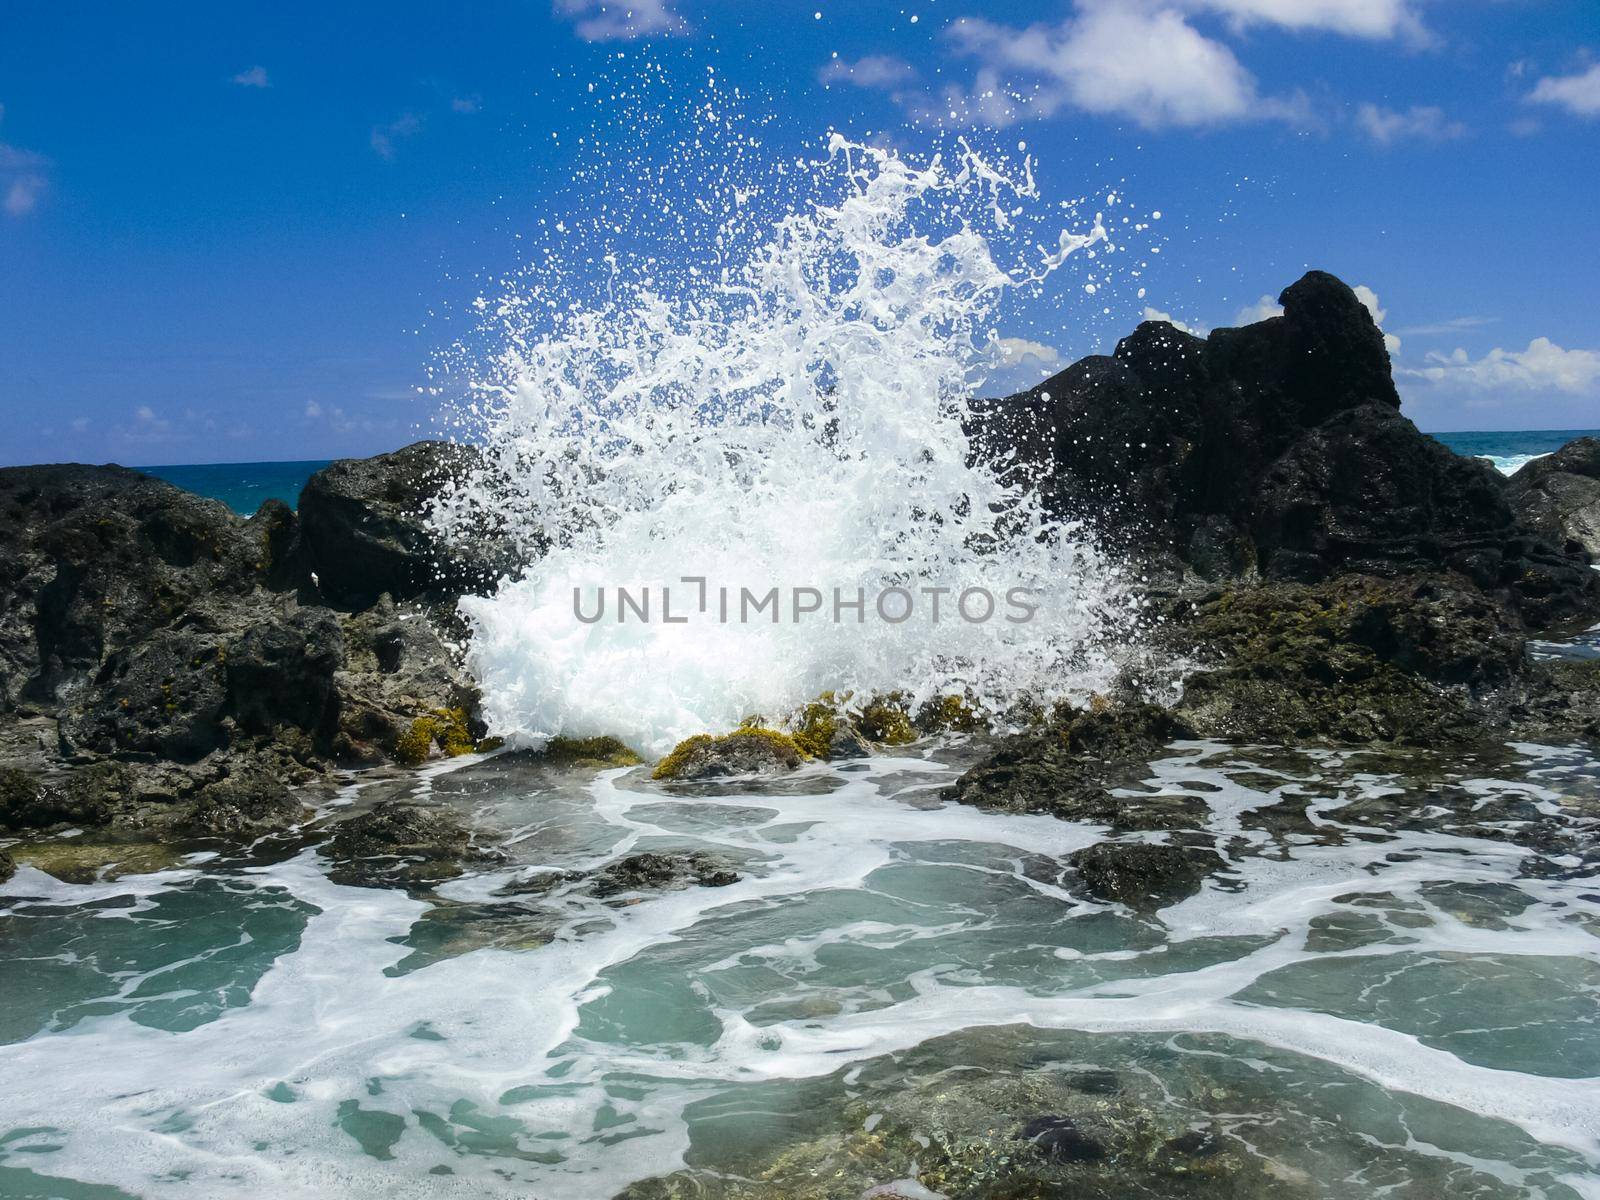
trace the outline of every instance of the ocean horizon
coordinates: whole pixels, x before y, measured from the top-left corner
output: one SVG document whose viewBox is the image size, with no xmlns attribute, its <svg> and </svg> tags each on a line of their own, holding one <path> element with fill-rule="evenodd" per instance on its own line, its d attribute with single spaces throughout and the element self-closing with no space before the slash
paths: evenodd
<svg viewBox="0 0 1600 1200">
<path fill-rule="evenodd" d="M 301 491 L 311 476 L 336 459 L 145 465 L 131 468 L 155 476 L 191 492 L 220 501 L 240 515 L 251 516 L 269 499 L 277 499 L 297 509 Z M 1506 475 L 1582 436 L 1600 437 L 1600 429 L 1553 429 L 1549 430 L 1454 431 L 1425 432 L 1460 455 L 1484 458 Z"/>
</svg>

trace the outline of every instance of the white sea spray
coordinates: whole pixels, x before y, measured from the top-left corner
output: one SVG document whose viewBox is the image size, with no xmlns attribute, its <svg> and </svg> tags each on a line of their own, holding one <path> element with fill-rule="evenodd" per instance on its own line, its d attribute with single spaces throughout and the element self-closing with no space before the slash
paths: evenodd
<svg viewBox="0 0 1600 1200">
<path fill-rule="evenodd" d="M 461 606 L 472 627 L 470 658 L 492 732 L 534 745 L 553 734 L 621 733 L 656 751 L 693 732 L 730 728 L 752 713 L 779 716 L 824 690 L 901 691 L 913 703 L 957 693 L 999 712 L 1027 701 L 1081 700 L 1108 687 L 1139 642 L 1140 601 L 1126 571 L 1076 522 L 1048 513 L 1029 477 L 975 448 L 969 398 L 996 354 L 995 312 L 1014 289 L 1036 287 L 1075 257 L 1116 252 L 1102 214 L 1018 247 L 1019 216 L 1039 201 L 1031 161 L 998 165 L 965 144 L 922 160 L 834 135 L 807 175 L 806 196 L 766 224 L 737 191 L 715 269 L 667 271 L 651 253 L 604 253 L 603 290 L 578 303 L 535 272 L 480 308 L 499 331 L 500 349 L 480 370 L 471 423 L 485 450 L 484 469 L 440 504 L 439 520 L 457 530 L 491 512 L 538 563 L 489 598 L 467 598 Z M 575 619 L 575 595 L 591 613 L 602 590 L 654 595 L 651 622 L 614 606 L 593 624 Z M 888 588 L 904 588 L 916 610 L 908 621 L 883 620 L 873 601 Z M 741 621 L 743 588 L 759 598 L 779 588 L 778 612 Z M 798 620 L 794 589 L 816 589 L 821 612 Z M 1037 599 L 1037 614 L 1024 622 L 1004 601 L 1013 593 Z M 663 587 L 688 622 L 662 621 Z M 985 611 L 984 592 L 998 601 L 990 620 L 967 619 Z M 731 620 L 722 619 L 721 588 L 731 594 Z M 956 605 L 966 589 L 977 589 L 965 614 Z M 898 592 L 887 611 L 908 611 Z"/>
</svg>

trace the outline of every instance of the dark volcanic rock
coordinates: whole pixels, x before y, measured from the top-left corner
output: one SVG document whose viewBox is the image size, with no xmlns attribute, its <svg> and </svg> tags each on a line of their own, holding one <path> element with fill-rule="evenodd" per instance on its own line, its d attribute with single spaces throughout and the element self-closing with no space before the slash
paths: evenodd
<svg viewBox="0 0 1600 1200">
<path fill-rule="evenodd" d="M 594 875 L 594 893 L 603 898 L 621 893 L 689 886 L 722 887 L 738 882 L 739 876 L 723 860 L 703 851 L 673 853 L 643 852 L 624 857 L 602 866 Z"/>
<path fill-rule="evenodd" d="M 471 831 L 452 809 L 385 800 L 367 812 L 339 823 L 325 850 L 334 865 L 329 876 L 337 883 L 356 886 L 392 887 L 398 884 L 424 885 L 457 877 L 467 863 L 491 860 L 495 856 L 474 846 Z"/>
<path fill-rule="evenodd" d="M 1169 829 L 1193 827 L 1205 818 L 1204 801 L 1181 795 L 1153 795 L 1138 788 L 1152 760 L 1162 756 L 1170 742 L 1195 735 L 1191 726 L 1179 716 L 1150 704 L 1132 704 L 1074 713 L 1056 727 L 1002 739 L 990 754 L 970 769 L 944 794 L 957 802 L 992 811 L 1049 813 L 1063 819 L 1088 821 L 1123 829 Z"/>
<path fill-rule="evenodd" d="M 180 618 L 195 602 L 212 595 L 241 596 L 261 582 L 267 551 L 260 531 L 247 528 L 224 505 L 191 494 L 155 478 L 115 466 L 60 465 L 0 469 L 0 712 L 31 704 L 48 708 L 69 704 L 91 690 L 104 661 Z"/>
<path fill-rule="evenodd" d="M 75 749 L 107 754 L 125 751 L 191 763 L 225 744 L 228 739 L 220 724 L 228 697 L 223 648 L 219 638 L 193 628 L 158 630 L 141 643 L 114 653 L 94 679 L 95 689 L 85 709 L 67 716 L 61 730 L 63 739 Z"/>
<path fill-rule="evenodd" d="M 1106 1157 L 1106 1148 L 1098 1141 L 1081 1130 L 1073 1119 L 1067 1116 L 1049 1115 L 1030 1120 L 1017 1135 L 1018 1139 L 1029 1142 L 1048 1158 L 1061 1162 L 1084 1162 L 1097 1161 Z"/>
<path fill-rule="evenodd" d="M 1202 340 L 1162 323 L 1144 323 L 1108 357 L 1089 357 L 1023 395 L 981 407 L 977 440 L 990 455 L 1010 459 L 1036 480 L 1055 509 L 1098 520 L 1114 542 L 1176 562 L 1186 573 L 1214 581 L 1235 576 L 1313 582 L 1352 571 L 1388 575 L 1454 570 L 1507 601 L 1537 628 L 1600 612 L 1600 578 L 1513 513 L 1501 478 L 1484 462 L 1455 455 L 1402 417 L 1381 332 L 1351 289 L 1330 275 L 1313 271 L 1282 294 L 1285 315 L 1239 329 L 1218 329 Z"/>
<path fill-rule="evenodd" d="M 1568 443 L 1553 454 L 1528 462 L 1510 478 L 1506 488 L 1515 511 L 1532 527 L 1576 556 L 1583 553 L 1591 560 L 1600 561 L 1600 439 L 1585 436 Z"/>
<path fill-rule="evenodd" d="M 344 660 L 344 644 L 339 621 L 328 609 L 297 608 L 274 619 L 251 626 L 228 650 L 226 664 L 229 710 L 242 732 L 268 734 L 285 725 L 297 728 L 327 742 L 337 725 L 339 706 L 333 676 Z"/>
<path fill-rule="evenodd" d="M 24 771 L 8 768 L 0 768 L 0 829 L 14 830 L 27 827 L 35 823 L 33 818 L 39 801 L 40 787 L 36 780 Z"/>
<path fill-rule="evenodd" d="M 488 592 L 518 564 L 510 542 L 489 530 L 467 544 L 444 543 L 428 524 L 428 510 L 444 490 L 476 467 L 481 459 L 475 448 L 440 442 L 419 442 L 394 452 L 365 459 L 338 460 L 311 477 L 299 501 L 299 555 L 307 570 L 316 572 L 320 594 L 334 604 L 355 609 L 369 607 L 385 592 L 395 599 Z"/>
<path fill-rule="evenodd" d="M 1184 652 L 1211 664 L 1186 680 L 1179 712 L 1201 736 L 1276 743 L 1457 742 L 1485 736 L 1487 723 L 1471 702 L 1510 685 L 1525 673 L 1522 638 L 1516 622 L 1484 595 L 1443 577 L 1398 580 L 1353 576 L 1315 585 L 1242 586 L 1202 599 L 1176 633 Z"/>
<path fill-rule="evenodd" d="M 1135 842 L 1101 842 L 1073 853 L 1067 861 L 1075 868 L 1085 892 L 1097 899 L 1147 911 L 1166 906 L 1196 894 L 1209 874 L 1225 869 L 1225 861 L 1213 850 L 1195 847 Z"/>
<path fill-rule="evenodd" d="M 116 813 L 135 800 L 136 786 L 131 768 L 115 763 L 99 763 L 78 769 L 59 781 L 44 785 L 25 772 L 9 769 L 0 771 L 0 828 L 12 831 L 41 830 L 64 825 L 95 827 L 108 823 Z"/>
<path fill-rule="evenodd" d="M 281 780 L 270 775 L 242 772 L 201 788 L 190 811 L 178 824 L 183 832 L 193 836 L 216 837 L 254 837 L 291 828 L 311 816 L 311 810 L 297 799 Z"/>
<path fill-rule="evenodd" d="M 333 679 L 339 698 L 338 726 L 334 746 L 335 755 L 343 761 L 374 762 L 394 752 L 397 743 L 418 719 L 444 710 L 474 713 L 477 702 L 476 690 L 463 668 L 457 650 L 444 640 L 432 610 L 382 601 L 363 613 L 342 617 L 343 657 Z"/>
</svg>

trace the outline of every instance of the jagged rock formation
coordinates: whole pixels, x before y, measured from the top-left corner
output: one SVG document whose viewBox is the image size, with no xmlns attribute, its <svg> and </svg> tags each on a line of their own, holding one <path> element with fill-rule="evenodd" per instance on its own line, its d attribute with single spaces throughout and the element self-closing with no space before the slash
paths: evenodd
<svg viewBox="0 0 1600 1200">
<path fill-rule="evenodd" d="M 489 591 L 518 565 L 510 541 L 489 530 L 469 542 L 446 542 L 433 531 L 425 520 L 429 507 L 445 489 L 478 466 L 482 455 L 473 447 L 436 442 L 419 442 L 393 452 L 364 459 L 340 459 L 312 476 L 300 496 L 298 550 L 307 569 L 317 571 L 319 595 L 331 604 L 357 609 L 369 607 L 385 592 L 395 600 L 450 597 Z"/>
<path fill-rule="evenodd" d="M 5 824 L 34 829 L 70 822 L 89 827 L 154 819 L 141 806 L 178 803 L 194 810 L 161 814 L 161 824 L 199 836 L 254 833 L 273 821 L 292 825 L 302 809 L 250 782 L 258 776 L 304 785 L 334 763 L 369 764 L 393 757 L 409 762 L 434 752 L 431 740 L 410 737 L 421 721 L 470 727 L 477 697 L 460 664 L 453 600 L 461 588 L 493 586 L 490 542 L 455 551 L 434 539 L 426 522 L 426 496 L 472 455 L 443 443 L 420 443 L 379 459 L 334 464 L 311 480 L 308 521 L 275 500 L 244 521 L 219 504 L 124 467 L 65 465 L 0 469 L 0 718 L 53 733 L 56 764 L 39 799 L 6 807 Z M 376 586 L 355 585 L 369 570 Z"/>
<path fill-rule="evenodd" d="M 1591 560 L 1600 561 L 1600 440 L 1587 436 L 1568 443 L 1553 454 L 1528 462 L 1512 476 L 1506 485 L 1511 504 L 1522 520 L 1573 555 L 1586 554 Z"/>
<path fill-rule="evenodd" d="M 1094 519 L 1115 543 L 1168 563 L 1184 576 L 1214 581 L 1241 578 L 1312 582 L 1347 573 L 1394 575 L 1449 570 L 1501 598 L 1537 628 L 1600 613 L 1600 577 L 1516 513 L 1500 477 L 1484 462 L 1457 456 L 1402 417 L 1381 332 L 1350 288 L 1329 274 L 1313 271 L 1282 293 L 1283 316 L 1198 338 L 1162 322 L 1145 322 L 1109 355 L 1086 358 L 1025 394 L 982 406 L 978 436 L 986 453 L 1007 455 L 1042 488 L 1057 511 Z"/>
</svg>

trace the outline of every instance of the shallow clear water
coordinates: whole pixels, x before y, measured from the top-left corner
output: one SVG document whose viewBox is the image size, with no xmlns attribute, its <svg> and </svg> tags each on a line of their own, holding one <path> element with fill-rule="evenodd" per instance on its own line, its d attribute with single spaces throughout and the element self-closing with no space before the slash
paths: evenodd
<svg viewBox="0 0 1600 1200">
<path fill-rule="evenodd" d="M 1451 764 L 1324 752 L 1251 751 L 1189 743 L 1152 766 L 1148 786 L 1201 799 L 1210 814 L 1200 831 L 1229 861 L 1198 895 L 1147 916 L 1085 900 L 1060 860 L 1108 832 L 1051 818 L 995 815 L 942 804 L 936 793 L 975 751 L 945 744 L 777 780 L 663 790 L 640 771 L 559 774 L 513 755 L 351 790 L 353 805 L 399 789 L 425 792 L 511 839 L 511 858 L 418 895 L 330 883 L 313 835 L 263 843 L 241 858 L 202 858 L 161 871 L 68 884 L 25 866 L 0 896 L 0 1196 L 848 1196 L 920 1174 L 897 1194 L 991 1195 L 1600 1196 L 1600 899 L 1596 890 L 1597 762 L 1573 750 L 1527 747 Z M 742 874 L 734 885 L 597 899 L 577 882 L 514 897 L 501 889 L 545 869 L 582 870 L 636 849 L 711 849 Z M 1050 1156 L 1018 1135 L 1032 1121 L 1065 1116 L 1102 1148 L 1089 1162 Z"/>
</svg>

